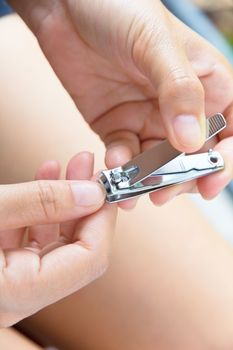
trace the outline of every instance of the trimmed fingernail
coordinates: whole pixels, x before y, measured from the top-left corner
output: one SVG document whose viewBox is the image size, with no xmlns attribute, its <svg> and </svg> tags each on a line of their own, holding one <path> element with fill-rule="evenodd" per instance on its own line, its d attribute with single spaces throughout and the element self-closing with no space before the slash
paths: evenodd
<svg viewBox="0 0 233 350">
<path fill-rule="evenodd" d="M 173 125 L 175 134 L 178 142 L 182 145 L 188 147 L 200 147 L 201 145 L 204 141 L 203 139 L 203 135 L 200 124 L 196 116 L 190 115 L 180 115 L 175 118 L 174 123 Z"/>
<path fill-rule="evenodd" d="M 79 181 L 79 182 L 71 184 L 71 189 L 73 193 L 76 205 L 82 207 L 86 207 L 97 206 L 104 201 L 104 193 L 100 185 L 97 183 L 89 181 Z"/>
</svg>

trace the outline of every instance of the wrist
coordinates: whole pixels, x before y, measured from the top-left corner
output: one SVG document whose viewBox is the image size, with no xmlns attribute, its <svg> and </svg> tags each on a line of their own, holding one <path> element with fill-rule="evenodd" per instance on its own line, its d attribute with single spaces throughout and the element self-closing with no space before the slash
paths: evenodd
<svg viewBox="0 0 233 350">
<path fill-rule="evenodd" d="M 54 7 L 54 1 L 49 2 L 51 1 L 41 0 L 42 1 L 34 0 L 8 0 L 8 4 L 14 9 L 33 32 L 37 32 L 37 29 L 50 12 L 52 12 L 52 8 Z"/>
</svg>

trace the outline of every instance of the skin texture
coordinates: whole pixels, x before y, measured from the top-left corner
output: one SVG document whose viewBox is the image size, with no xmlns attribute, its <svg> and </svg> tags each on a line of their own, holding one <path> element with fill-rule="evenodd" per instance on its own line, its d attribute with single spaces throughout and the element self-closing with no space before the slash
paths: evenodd
<svg viewBox="0 0 233 350">
<path fill-rule="evenodd" d="M 55 181 L 59 173 L 58 162 L 50 161 L 42 166 L 37 174 L 37 178 L 43 180 L 27 183 L 0 186 L 1 197 L 0 226 L 0 271 L 1 288 L 0 315 L 0 326 L 8 326 L 15 323 L 49 304 L 73 292 L 101 275 L 107 266 L 111 239 L 113 235 L 116 212 L 115 208 L 103 206 L 104 200 L 104 194 L 99 186 L 89 180 L 73 182 L 70 178 L 68 170 L 67 177 L 68 181 Z M 11 122 L 11 118 L 7 118 L 1 125 L 4 132 L 1 138 L 1 149 L 6 156 L 2 157 L 2 182 L 10 182 L 12 173 L 16 175 L 14 182 L 19 182 L 20 173 L 26 167 L 30 157 L 30 144 L 34 145 L 34 136 L 32 132 L 27 133 L 31 140 L 28 145 L 25 137 L 21 138 L 19 131 L 22 124 L 22 120 L 18 123 L 16 118 Z M 1 115 L 12 115 L 15 104 L 20 115 L 28 116 L 23 106 L 24 97 L 27 105 L 37 101 L 36 93 L 29 102 L 27 93 L 21 84 L 23 96 L 19 93 L 18 87 L 13 103 L 9 103 L 9 99 L 1 95 Z M 7 91 L 16 84 L 9 83 L 14 75 L 14 56 L 22 62 L 26 62 L 12 52 L 6 66 L 12 68 L 11 73 L 3 68 L 4 64 L 4 57 L 1 62 L 3 70 L 2 80 Z M 85 189 L 90 192 L 82 198 L 92 199 L 97 185 L 98 191 L 97 198 L 86 206 L 78 204 L 81 192 Z M 13 137 L 14 141 L 10 144 L 25 146 L 24 151 L 18 149 L 19 153 L 15 149 L 12 155 L 10 145 L 4 141 Z M 85 176 L 93 175 L 92 160 L 88 157 L 84 167 L 89 171 Z M 5 52 L 8 56 L 11 39 L 9 34 L 6 41 L 1 37 Z M 31 152 L 36 155 L 30 159 L 37 162 L 33 174 L 40 163 L 36 157 L 37 150 L 43 150 L 38 143 L 38 149 Z M 18 164 L 11 160 L 19 158 L 25 154 L 25 164 Z M 33 124 L 33 129 L 36 134 L 44 134 L 39 125 Z M 72 228 L 64 230 L 65 222 L 75 219 Z M 37 52 L 33 53 L 28 55 L 32 62 L 37 62 Z M 14 33 L 14 37 L 20 37 L 20 29 L 24 33 L 25 28 L 19 25 L 19 32 Z M 26 232 L 28 240 L 23 250 L 22 243 Z M 52 148 L 55 149 L 56 141 L 49 135 Z M 72 192 L 72 186 L 79 183 L 81 188 Z M 27 52 L 27 40 L 21 42 L 25 44 L 23 52 Z M 72 269 L 73 273 L 67 273 L 67 264 Z M 8 174 L 9 165 L 16 166 L 15 170 L 11 169 Z M 65 277 L 62 286 L 60 281 L 63 273 Z M 28 72 L 31 67 L 29 62 L 25 67 Z M 14 42 L 14 48 L 17 52 L 19 47 Z M 47 131 L 51 125 L 45 121 Z M 56 118 L 56 125 L 53 129 L 54 135 L 58 122 Z M 8 17 L 0 21 L 4 23 L 8 21 Z M 25 79 L 18 79 L 27 83 L 30 79 Z M 93 213 L 87 220 L 81 219 Z M 44 152 L 48 147 L 48 143 L 44 142 L 45 147 Z M 25 182 L 25 177 L 21 177 L 21 182 Z M 39 120 L 44 112 L 40 111 Z M 64 225 L 55 224 L 62 221 Z M 51 96 L 48 89 L 48 95 L 51 100 Z M 28 129 L 25 123 L 25 131 Z M 92 236 L 88 236 L 91 230 Z M 11 104 L 13 109 L 9 110 Z"/>
<path fill-rule="evenodd" d="M 232 176 L 232 167 L 233 97 L 233 73 L 229 65 L 219 52 L 193 32 L 167 11 L 159 1 L 151 0 L 117 1 L 58 1 L 30 1 L 10 1 L 36 35 L 45 54 L 57 75 L 92 129 L 99 134 L 106 146 L 106 163 L 109 168 L 121 165 L 134 155 L 149 147 L 156 142 L 167 137 L 174 146 L 183 151 L 189 152 L 199 149 L 204 139 L 204 117 L 221 111 L 227 119 L 228 127 L 216 141 L 216 149 L 222 153 L 226 161 L 226 169 L 222 173 L 197 181 L 198 190 L 206 198 L 212 198 L 228 183 Z M 161 204 L 181 192 L 192 191 L 196 184 L 191 184 L 154 194 L 150 197 L 154 203 Z M 203 132 L 191 142 L 195 125 L 189 121 L 188 115 L 196 115 Z M 179 124 L 178 133 L 174 126 L 181 115 L 182 125 Z M 187 135 L 189 140 L 184 142 L 180 133 Z"/>
<path fill-rule="evenodd" d="M 54 182 L 41 180 L 59 180 L 60 174 L 59 165 L 51 161 L 43 164 L 38 170 L 36 177 L 42 182 L 34 182 L 35 190 L 30 193 L 30 184 L 25 188 L 21 189 L 22 185 L 1 185 L 3 205 L 2 216 L 7 217 L 6 212 L 15 212 L 10 205 L 15 205 L 15 198 L 18 198 L 18 209 L 13 218 L 2 224 L 0 234 L 1 297 L 0 306 L 0 327 L 7 327 L 32 314 L 44 307 L 74 292 L 101 275 L 106 270 L 116 216 L 116 207 L 103 204 L 104 197 L 94 206 L 83 207 L 75 206 L 76 215 L 70 215 L 67 207 L 68 201 L 61 191 L 54 186 Z M 76 179 L 88 180 L 74 183 L 87 188 L 90 184 L 90 178 L 93 174 L 93 155 L 86 153 L 75 156 L 70 162 L 67 168 L 67 180 L 73 180 L 75 174 Z M 26 232 L 28 237 L 22 248 L 22 241 Z M 89 196 L 93 196 L 93 188 L 90 188 Z M 41 199 L 38 207 L 36 199 L 37 197 Z M 66 213 L 62 220 L 61 212 Z M 58 207 L 62 202 L 65 207 Z M 65 184 L 71 184 L 74 182 L 70 181 Z M 61 190 L 65 183 L 63 180 Z"/>
<path fill-rule="evenodd" d="M 62 350 L 84 349 L 129 350 L 225 350 L 232 349 L 233 301 L 233 267 L 232 248 L 218 235 L 188 198 L 181 196 L 158 209 L 149 202 L 147 197 L 141 198 L 136 208 L 130 212 L 119 211 L 119 218 L 111 256 L 110 267 L 104 277 L 78 292 L 38 314 L 25 320 L 21 327 L 37 337 L 48 345 L 56 344 Z M 1 99 L 0 123 L 5 126 L 1 140 L 0 174 L 1 182 L 20 182 L 33 180 L 37 168 L 45 159 L 59 159 L 65 179 L 65 170 L 70 158 L 80 150 L 95 151 L 95 169 L 103 168 L 104 146 L 85 124 L 74 105 L 61 86 L 41 53 L 36 41 L 19 18 L 14 14 L 0 21 L 0 37 L 2 52 L 0 59 L 2 74 L 0 81 Z M 68 174 L 77 177 L 76 166 Z M 44 166 L 38 173 L 48 175 Z M 52 169 L 58 169 L 57 163 L 52 162 Z M 18 348 L 16 343 L 10 348 Z"/>
</svg>

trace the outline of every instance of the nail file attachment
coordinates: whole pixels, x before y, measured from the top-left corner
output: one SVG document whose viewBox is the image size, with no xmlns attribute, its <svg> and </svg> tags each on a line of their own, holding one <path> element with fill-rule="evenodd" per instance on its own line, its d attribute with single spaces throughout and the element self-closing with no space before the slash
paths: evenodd
<svg viewBox="0 0 233 350">
<path fill-rule="evenodd" d="M 211 150 L 205 153 L 187 155 L 177 150 L 166 140 L 137 156 L 123 166 L 101 172 L 99 181 L 104 187 L 106 191 L 106 200 L 109 202 L 116 202 L 128 199 L 147 193 L 152 192 L 170 186 L 192 180 L 218 171 L 224 168 L 224 160 L 218 152 Z M 216 114 L 206 120 L 206 141 L 216 135 L 226 127 L 226 121 L 222 114 Z"/>
</svg>

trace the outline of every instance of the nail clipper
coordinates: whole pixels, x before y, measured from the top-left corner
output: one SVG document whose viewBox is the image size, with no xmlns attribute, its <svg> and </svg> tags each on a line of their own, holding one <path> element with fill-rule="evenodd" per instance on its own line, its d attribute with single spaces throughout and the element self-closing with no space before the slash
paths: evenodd
<svg viewBox="0 0 233 350">
<path fill-rule="evenodd" d="M 155 191 L 174 185 L 178 184 L 211 174 L 224 168 L 224 161 L 221 155 L 217 152 L 210 149 L 205 153 L 198 153 L 187 155 L 177 150 L 166 140 L 148 150 L 138 155 L 123 166 L 108 170 L 102 171 L 99 178 L 99 182 L 103 185 L 106 191 L 106 200 L 109 202 L 117 202 L 125 200 L 147 193 Z M 226 121 L 222 114 L 218 113 L 206 120 L 206 141 L 216 135 L 226 127 Z"/>
</svg>

